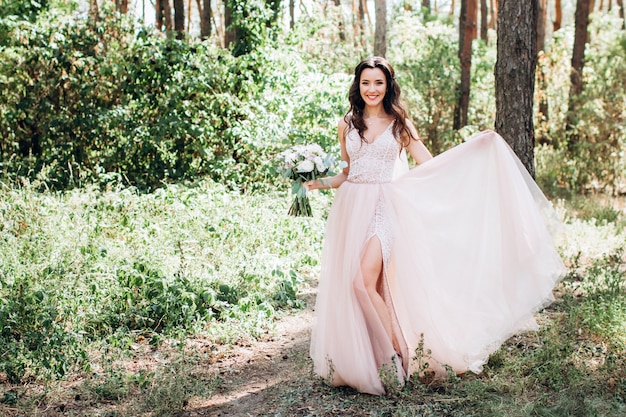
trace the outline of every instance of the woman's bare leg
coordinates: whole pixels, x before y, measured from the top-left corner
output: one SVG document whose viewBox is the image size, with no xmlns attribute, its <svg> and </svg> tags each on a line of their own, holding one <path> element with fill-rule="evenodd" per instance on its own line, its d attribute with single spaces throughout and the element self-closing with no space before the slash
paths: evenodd
<svg viewBox="0 0 626 417">
<path fill-rule="evenodd" d="M 362 254 L 361 261 L 361 270 L 365 289 L 372 304 L 395 350 L 400 353 L 399 347 L 393 336 L 391 318 L 386 305 L 379 291 L 383 270 L 382 246 L 379 239 L 375 237 L 369 240 Z"/>
</svg>

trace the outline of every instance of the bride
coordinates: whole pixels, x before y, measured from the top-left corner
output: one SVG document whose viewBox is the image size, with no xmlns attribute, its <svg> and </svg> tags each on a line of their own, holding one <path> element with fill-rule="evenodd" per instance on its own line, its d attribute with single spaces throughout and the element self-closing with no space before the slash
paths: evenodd
<svg viewBox="0 0 626 417">
<path fill-rule="evenodd" d="M 505 141 L 493 131 L 481 132 L 460 145 L 433 158 L 421 140 L 400 99 L 400 89 L 391 66 L 383 57 L 370 57 L 358 64 L 349 93 L 350 109 L 339 122 L 338 133 L 342 159 L 349 164 L 338 175 L 305 183 L 307 189 L 338 188 L 327 222 L 316 306 L 316 323 L 313 330 L 310 352 L 316 373 L 335 386 L 348 385 L 363 393 L 382 394 L 393 384 L 403 384 L 410 375 L 428 373 L 432 377 L 441 377 L 449 373 L 480 372 L 491 354 L 512 334 L 537 327 L 532 314 L 552 301 L 552 288 L 565 271 L 549 231 L 552 222 L 550 205 Z M 419 165 L 409 171 L 406 156 L 407 151 Z"/>
</svg>

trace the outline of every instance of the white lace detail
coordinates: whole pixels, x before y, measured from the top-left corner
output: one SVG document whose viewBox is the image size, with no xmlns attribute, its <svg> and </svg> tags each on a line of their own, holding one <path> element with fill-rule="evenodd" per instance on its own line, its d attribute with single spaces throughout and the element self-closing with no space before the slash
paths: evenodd
<svg viewBox="0 0 626 417">
<path fill-rule="evenodd" d="M 347 180 L 356 183 L 383 183 L 392 181 L 394 170 L 394 166 L 398 158 L 401 149 L 400 145 L 394 137 L 392 128 L 393 124 L 390 124 L 384 132 L 372 143 L 366 143 L 362 142 L 357 130 L 353 128 L 349 130 L 346 136 L 346 149 L 350 159 L 350 165 L 349 174 Z"/>
<path fill-rule="evenodd" d="M 348 181 L 355 183 L 383 183 L 390 182 L 393 178 L 395 165 L 397 161 L 401 147 L 393 135 L 392 123 L 373 143 L 366 143 L 362 142 L 357 130 L 352 128 L 347 134 L 346 147 L 350 160 L 350 168 Z M 381 199 L 376 206 L 374 217 L 371 222 L 367 235 L 367 240 L 375 236 L 380 240 L 382 249 L 383 263 L 385 268 L 389 259 L 393 240 L 391 228 L 384 203 Z"/>
<path fill-rule="evenodd" d="M 383 200 L 380 199 L 375 210 L 374 218 L 370 224 L 367 235 L 367 240 L 375 236 L 378 237 L 381 244 L 381 248 L 383 260 L 383 264 L 386 269 L 391 253 L 391 247 L 393 242 L 392 229 L 387 216 L 385 216 L 385 206 Z"/>
</svg>

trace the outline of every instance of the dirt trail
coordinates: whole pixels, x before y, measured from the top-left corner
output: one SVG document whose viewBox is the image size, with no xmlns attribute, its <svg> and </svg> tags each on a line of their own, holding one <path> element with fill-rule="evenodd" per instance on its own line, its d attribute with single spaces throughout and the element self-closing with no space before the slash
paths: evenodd
<svg viewBox="0 0 626 417">
<path fill-rule="evenodd" d="M 230 357 L 213 365 L 213 373 L 218 372 L 221 380 L 218 392 L 209 399 L 194 399 L 186 408 L 184 417 L 207 416 L 252 416 L 272 414 L 273 404 L 281 390 L 289 385 L 297 384 L 297 380 L 304 377 L 311 378 L 311 370 L 308 354 L 313 312 L 314 299 L 307 300 L 307 308 L 295 314 L 283 318 L 276 324 L 276 334 L 272 341 L 255 342 L 250 346 L 240 346 L 235 348 Z"/>
</svg>

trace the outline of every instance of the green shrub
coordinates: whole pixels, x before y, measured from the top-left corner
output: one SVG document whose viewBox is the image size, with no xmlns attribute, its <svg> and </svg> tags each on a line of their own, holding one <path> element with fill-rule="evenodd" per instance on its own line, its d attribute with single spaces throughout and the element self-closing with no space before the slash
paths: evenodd
<svg viewBox="0 0 626 417">
<path fill-rule="evenodd" d="M 67 312 L 62 309 L 57 299 L 57 290 L 38 284 L 39 279 L 31 276 L 12 276 L 4 276 L 0 285 L 0 343 L 3 347 L 3 351 L 0 355 L 0 371 L 5 372 L 10 382 L 17 382 L 34 377 L 60 378 L 80 364 L 86 365 L 86 355 L 80 333 L 65 326 Z"/>
<path fill-rule="evenodd" d="M 575 98 L 576 112 L 573 131 L 566 131 L 566 121 L 569 98 L 569 77 L 571 53 L 573 42 L 573 26 L 568 26 L 556 32 L 544 55 L 540 57 L 538 71 L 543 71 L 549 80 L 545 86 L 537 85 L 537 99 L 544 97 L 548 104 L 548 115 L 540 118 L 537 114 L 537 135 L 539 142 L 553 149 L 541 150 L 549 154 L 547 163 L 543 164 L 545 171 L 538 169 L 538 179 L 548 186 L 556 186 L 571 192 L 602 191 L 618 194 L 623 192 L 626 179 L 626 92 L 624 81 L 626 74 L 626 38 L 621 28 L 622 20 L 606 14 L 600 19 L 592 19 L 590 41 L 586 49 L 583 77 L 584 89 L 582 94 Z M 579 136 L 574 146 L 567 146 L 572 133 Z"/>
</svg>

